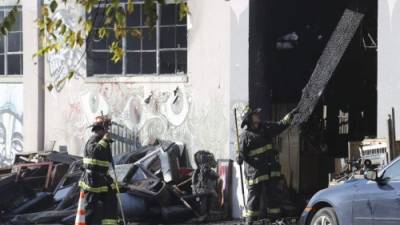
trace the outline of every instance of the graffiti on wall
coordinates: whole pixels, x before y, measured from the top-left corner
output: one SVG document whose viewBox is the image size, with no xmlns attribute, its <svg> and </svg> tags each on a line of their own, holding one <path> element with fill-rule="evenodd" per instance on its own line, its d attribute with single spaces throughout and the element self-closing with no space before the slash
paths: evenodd
<svg viewBox="0 0 400 225">
<path fill-rule="evenodd" d="M 144 145 L 152 144 L 157 140 L 168 140 L 181 142 L 185 144 L 189 150 L 194 151 L 205 149 L 215 152 L 216 156 L 221 158 L 226 157 L 226 152 L 221 151 L 227 143 L 226 131 L 228 127 L 226 115 L 221 111 L 223 100 L 223 96 L 212 98 L 201 105 L 193 104 L 191 88 L 181 84 L 177 85 L 166 85 L 161 88 L 157 85 L 142 85 L 127 83 L 104 83 L 89 86 L 85 89 L 78 89 L 82 92 L 67 89 L 64 93 L 68 93 L 69 97 L 68 107 L 63 110 L 63 129 L 54 132 L 53 137 L 63 137 L 68 145 L 69 151 L 73 154 L 82 154 L 85 141 L 91 134 L 89 126 L 95 117 L 102 113 L 110 115 L 114 123 L 112 127 L 114 143 L 113 149 L 114 153 L 133 151 Z"/>
<path fill-rule="evenodd" d="M 98 85 L 95 89 L 82 92 L 80 96 L 70 103 L 67 121 L 72 125 L 73 135 L 78 136 L 84 141 L 90 134 L 90 129 L 87 129 L 95 117 L 103 113 L 112 117 L 113 123 L 113 129 L 114 139 L 118 142 L 123 142 L 114 144 L 117 146 L 125 144 L 136 147 L 153 143 L 157 140 L 162 139 L 181 140 L 188 133 L 189 125 L 186 121 L 190 110 L 191 100 L 189 94 L 180 87 L 176 86 L 170 90 L 162 91 L 156 89 L 154 90 L 145 91 L 143 86 L 135 86 L 128 84 L 117 84 L 109 83 L 107 84 Z"/>
<path fill-rule="evenodd" d="M 2 93 L 0 96 L 0 166 L 10 165 L 13 162 L 15 154 L 23 152 L 23 141 L 22 128 L 23 122 L 22 99 L 22 84 L 0 84 L 0 93 Z"/>
</svg>

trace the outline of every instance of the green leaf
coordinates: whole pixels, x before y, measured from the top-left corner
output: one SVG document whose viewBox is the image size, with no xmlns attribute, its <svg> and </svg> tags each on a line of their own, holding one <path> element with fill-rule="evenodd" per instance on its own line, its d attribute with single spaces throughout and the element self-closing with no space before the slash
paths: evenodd
<svg viewBox="0 0 400 225">
<path fill-rule="evenodd" d="M 64 35 L 67 29 L 66 25 L 64 23 L 61 27 L 60 32 L 61 35 Z"/>
<path fill-rule="evenodd" d="M 41 11 L 41 15 L 45 17 L 48 17 L 49 16 L 48 7 L 46 6 L 42 6 Z"/>
<path fill-rule="evenodd" d="M 58 4 L 56 0 L 52 0 L 52 1 L 49 6 L 50 6 L 50 9 L 52 13 L 54 13 L 58 6 Z"/>
<path fill-rule="evenodd" d="M 183 20 L 189 13 L 189 9 L 187 3 L 185 2 L 183 2 L 179 4 L 179 20 Z"/>
<path fill-rule="evenodd" d="M 69 33 L 67 39 L 68 40 L 66 40 L 70 47 L 74 47 L 75 45 L 76 40 L 75 37 L 75 33 L 73 31 L 69 31 Z"/>
<path fill-rule="evenodd" d="M 54 88 L 53 83 L 52 85 L 51 83 L 47 85 L 48 92 L 49 90 L 51 92 L 53 89 Z"/>
<path fill-rule="evenodd" d="M 7 32 L 11 30 L 11 25 L 9 19 L 6 17 L 3 22 L 3 26 L 7 31 Z"/>
<path fill-rule="evenodd" d="M 86 20 L 85 25 L 85 31 L 88 33 L 92 30 L 93 24 L 94 23 L 90 20 Z"/>
<path fill-rule="evenodd" d="M 3 26 L 0 27 L 0 32 L 2 35 L 6 35 L 8 33 L 7 29 Z"/>
<path fill-rule="evenodd" d="M 83 38 L 81 36 L 81 31 L 79 31 L 76 35 L 76 43 L 80 46 L 82 46 L 84 42 Z"/>
<path fill-rule="evenodd" d="M 57 30 L 60 26 L 61 26 L 62 22 L 61 18 L 60 20 L 59 18 L 56 22 L 55 26 Z"/>
<path fill-rule="evenodd" d="M 75 71 L 71 70 L 70 72 L 69 70 L 68 79 L 68 80 L 72 79 L 74 77 L 75 73 Z"/>
<path fill-rule="evenodd" d="M 134 5 L 132 0 L 128 0 L 127 5 L 127 11 L 130 15 L 134 10 Z"/>
<path fill-rule="evenodd" d="M 140 38 L 142 35 L 141 31 L 139 29 L 135 28 L 130 31 L 130 35 L 135 38 Z"/>
<path fill-rule="evenodd" d="M 106 8 L 105 12 L 108 17 L 111 13 L 113 8 L 111 5 L 107 5 Z"/>
<path fill-rule="evenodd" d="M 115 15 L 116 20 L 118 24 L 118 25 L 122 25 L 122 26 L 124 25 L 125 17 L 125 16 L 122 12 L 118 11 Z"/>
<path fill-rule="evenodd" d="M 101 27 L 98 31 L 98 37 L 102 39 L 107 36 L 108 33 L 106 32 L 108 32 L 106 28 L 105 27 Z"/>
<path fill-rule="evenodd" d="M 104 25 L 110 25 L 113 21 L 113 17 L 109 16 L 108 16 L 105 18 Z"/>
</svg>

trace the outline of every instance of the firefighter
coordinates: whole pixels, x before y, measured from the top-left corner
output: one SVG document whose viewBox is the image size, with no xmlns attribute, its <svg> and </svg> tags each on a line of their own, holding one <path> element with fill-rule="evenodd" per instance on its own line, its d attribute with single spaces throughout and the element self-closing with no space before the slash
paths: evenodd
<svg viewBox="0 0 400 225">
<path fill-rule="evenodd" d="M 113 166 L 112 154 L 110 146 L 112 142 L 111 135 L 108 131 L 112 121 L 105 116 L 97 116 L 91 127 L 94 134 L 87 142 L 84 151 L 83 166 L 85 170 L 79 182 L 80 189 L 85 193 L 86 199 L 86 203 L 84 209 L 86 216 L 85 220 L 87 225 L 92 225 L 95 221 L 94 215 L 102 215 L 101 225 L 118 225 L 117 217 L 118 203 L 116 194 L 114 190 L 115 186 L 114 181 L 108 173 L 109 167 L 111 164 Z M 98 206 L 100 201 L 102 204 L 102 212 Z"/>
<path fill-rule="evenodd" d="M 288 114 L 280 122 L 265 122 L 261 121 L 260 114 L 262 110 L 258 108 L 254 110 L 248 108 L 242 118 L 243 120 L 241 126 L 242 128 L 246 127 L 240 138 L 240 151 L 237 160 L 240 166 L 244 161 L 245 167 L 245 175 L 248 187 L 247 209 L 244 214 L 246 218 L 246 224 L 253 224 L 254 220 L 262 219 L 265 213 L 260 212 L 260 201 L 264 188 L 267 200 L 266 204 L 267 210 L 267 218 L 274 220 L 280 216 L 280 203 L 278 191 L 278 182 L 280 178 L 280 166 L 278 156 L 278 152 L 273 146 L 273 139 L 283 131 L 290 125 L 295 110 Z"/>
</svg>

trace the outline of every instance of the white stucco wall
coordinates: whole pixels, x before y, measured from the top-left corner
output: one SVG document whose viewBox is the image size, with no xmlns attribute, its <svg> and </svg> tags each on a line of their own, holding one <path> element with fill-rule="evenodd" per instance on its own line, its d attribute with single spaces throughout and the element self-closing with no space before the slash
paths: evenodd
<svg viewBox="0 0 400 225">
<path fill-rule="evenodd" d="M 139 136 L 142 143 L 146 143 L 150 139 L 159 138 L 185 142 L 192 152 L 202 149 L 213 151 L 217 158 L 229 158 L 229 144 L 228 140 L 229 128 L 229 96 L 230 54 L 230 29 L 231 11 L 228 3 L 224 1 L 205 0 L 203 1 L 189 1 L 191 28 L 188 33 L 188 68 L 187 81 L 172 78 L 162 81 L 156 79 L 152 82 L 134 79 L 124 79 L 124 82 L 110 82 L 110 79 L 86 79 L 85 62 L 83 62 L 77 78 L 70 81 L 60 89 L 51 93 L 46 92 L 46 118 L 45 141 L 56 140 L 56 148 L 61 145 L 67 146 L 70 154 L 81 154 L 84 141 L 90 133 L 86 128 L 101 111 L 112 116 L 116 122 L 126 127 Z M 73 56 L 79 55 L 76 51 L 71 53 L 66 50 L 58 55 L 49 57 L 49 61 L 55 64 L 70 64 L 66 58 L 79 58 Z M 60 77 L 53 77 L 46 69 L 46 83 Z M 180 99 L 174 104 L 174 91 L 179 88 Z M 152 94 L 150 104 L 144 102 Z"/>
<path fill-rule="evenodd" d="M 378 92 L 378 138 L 386 138 L 388 133 L 387 122 L 388 116 L 391 112 L 391 108 L 395 106 L 396 114 L 396 118 L 397 138 L 400 138 L 400 103 L 399 99 L 400 93 L 400 57 L 398 56 L 400 51 L 400 0 L 378 0 L 378 7 L 378 86 L 377 84 Z"/>
<path fill-rule="evenodd" d="M 213 152 L 217 158 L 234 159 L 236 152 L 234 144 L 236 140 L 235 136 L 232 109 L 237 106 L 242 106 L 248 102 L 248 25 L 249 19 L 248 0 L 217 1 L 213 0 L 189 0 L 190 16 L 190 29 L 188 33 L 188 70 L 187 77 L 157 78 L 152 77 L 95 79 L 86 77 L 85 58 L 78 67 L 77 77 L 51 92 L 45 91 L 45 100 L 44 143 L 56 140 L 55 151 L 61 146 L 66 146 L 70 154 L 81 155 L 84 143 L 90 134 L 88 127 L 95 116 L 99 115 L 101 111 L 112 116 L 113 120 L 140 138 L 140 142 L 144 144 L 155 138 L 185 142 L 192 155 L 196 150 L 204 149 Z M 29 147 L 36 150 L 38 143 L 39 128 L 44 124 L 40 122 L 40 110 L 37 105 L 41 102 L 37 87 L 32 87 L 28 83 L 39 84 L 39 77 L 32 77 L 40 73 L 36 60 L 29 60 L 36 48 L 29 49 L 29 56 L 24 56 L 24 71 L 31 71 L 32 76 L 24 78 L 24 107 L 31 107 L 29 127 L 24 130 L 32 134 Z M 63 49 L 57 54 L 45 58 L 45 84 L 61 80 L 63 75 L 50 72 L 58 68 L 67 70 L 79 61 L 82 50 Z M 240 217 L 241 194 L 237 180 L 239 176 L 235 169 L 233 184 L 233 213 L 234 217 Z M 37 44 L 36 30 L 32 26 L 24 31 L 24 49 Z M 72 25 L 82 11 L 61 9 L 60 15 L 68 16 Z M 23 22 L 31 25 L 37 12 L 35 9 L 29 9 L 28 15 Z"/>
</svg>

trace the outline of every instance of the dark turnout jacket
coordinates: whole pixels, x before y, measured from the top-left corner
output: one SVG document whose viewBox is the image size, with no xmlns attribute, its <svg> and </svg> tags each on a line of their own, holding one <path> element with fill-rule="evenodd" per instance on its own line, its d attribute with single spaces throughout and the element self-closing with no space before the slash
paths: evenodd
<svg viewBox="0 0 400 225">
<path fill-rule="evenodd" d="M 108 173 L 109 167 L 112 162 L 112 155 L 110 146 L 110 142 L 97 135 L 94 135 L 87 141 L 84 152 L 83 165 L 85 170 L 78 185 L 84 190 L 90 192 L 99 193 L 104 192 L 108 192 L 110 188 L 114 188 L 113 180 Z"/>
<path fill-rule="evenodd" d="M 256 130 L 252 130 L 248 128 L 241 134 L 240 141 L 240 151 L 239 153 L 245 163 L 245 174 L 248 185 L 254 185 L 260 182 L 268 180 L 279 173 L 280 168 L 277 168 L 279 164 L 277 161 L 278 150 L 273 147 L 273 139 L 288 127 L 288 122 L 284 120 L 277 122 L 265 122 Z"/>
</svg>

